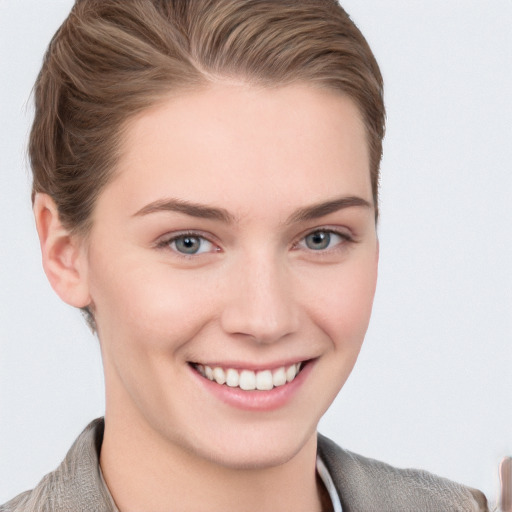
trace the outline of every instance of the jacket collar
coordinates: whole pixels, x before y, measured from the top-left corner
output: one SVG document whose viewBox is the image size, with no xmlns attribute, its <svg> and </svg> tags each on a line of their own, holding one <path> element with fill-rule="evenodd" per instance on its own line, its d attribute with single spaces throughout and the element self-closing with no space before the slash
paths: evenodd
<svg viewBox="0 0 512 512">
<path fill-rule="evenodd" d="M 329 471 L 341 501 L 344 512 L 409 512 L 413 511 L 430 512 L 448 511 L 453 512 L 488 512 L 485 496 L 480 491 L 466 487 L 422 470 L 395 468 L 387 464 L 355 454 L 341 448 L 325 437 L 318 434 L 318 454 Z"/>
<path fill-rule="evenodd" d="M 325 437 L 318 434 L 318 454 L 330 474 L 341 502 L 344 512 L 387 512 L 411 512 L 412 510 L 426 512 L 438 512 L 442 510 L 449 510 L 453 512 L 483 512 L 488 511 L 483 493 L 435 476 L 425 471 L 394 468 L 384 463 L 357 455 L 341 448 Z M 104 419 L 100 418 L 90 423 L 71 447 L 65 459 L 56 471 L 47 476 L 31 494 L 34 498 L 51 489 L 60 498 L 51 505 L 54 512 L 62 512 L 70 510 L 93 510 L 99 512 L 119 512 L 102 476 L 99 460 L 104 430 Z"/>
</svg>

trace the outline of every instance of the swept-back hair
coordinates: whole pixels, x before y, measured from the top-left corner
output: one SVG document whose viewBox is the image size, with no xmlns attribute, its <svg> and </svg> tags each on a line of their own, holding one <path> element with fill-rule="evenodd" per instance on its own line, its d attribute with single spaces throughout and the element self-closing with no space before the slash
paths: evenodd
<svg viewBox="0 0 512 512">
<path fill-rule="evenodd" d="M 87 233 L 96 198 L 114 173 L 127 121 L 138 113 L 175 93 L 206 87 L 212 81 L 234 79 L 263 86 L 277 86 L 300 82 L 337 91 L 350 97 L 358 107 L 366 128 L 370 159 L 370 168 L 374 202 L 377 211 L 378 179 L 385 119 L 381 75 L 375 59 L 365 39 L 346 13 L 335 0 L 77 0 L 71 12 L 51 41 L 35 86 L 35 117 L 30 137 L 29 151 L 33 175 L 33 197 L 36 192 L 47 192 L 56 202 L 61 220 L 70 230 Z"/>
</svg>

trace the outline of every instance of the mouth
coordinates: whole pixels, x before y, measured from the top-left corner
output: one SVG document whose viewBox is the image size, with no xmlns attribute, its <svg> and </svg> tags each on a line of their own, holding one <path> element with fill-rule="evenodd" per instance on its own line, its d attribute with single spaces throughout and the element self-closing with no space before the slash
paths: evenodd
<svg viewBox="0 0 512 512">
<path fill-rule="evenodd" d="M 256 371 L 248 369 L 225 368 L 218 366 L 210 366 L 205 364 L 195 363 L 190 363 L 192 368 L 204 378 L 223 386 L 234 388 L 238 388 L 244 391 L 269 391 L 275 388 L 283 386 L 294 381 L 309 361 L 302 361 L 293 364 L 282 366 L 272 369 L 264 369 Z"/>
</svg>

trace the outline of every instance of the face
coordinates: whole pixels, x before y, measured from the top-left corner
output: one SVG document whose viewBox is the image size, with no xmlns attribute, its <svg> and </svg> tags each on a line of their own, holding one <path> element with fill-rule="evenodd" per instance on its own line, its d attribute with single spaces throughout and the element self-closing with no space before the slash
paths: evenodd
<svg viewBox="0 0 512 512">
<path fill-rule="evenodd" d="M 272 89 L 238 85 L 214 85 L 208 89 L 173 98 L 130 122 L 116 175 L 101 193 L 94 212 L 92 230 L 85 244 L 88 292 L 98 328 L 106 374 L 107 414 L 128 421 L 164 442 L 206 460 L 229 467 L 263 467 L 290 460 L 315 434 L 317 423 L 343 385 L 355 363 L 368 324 L 376 282 L 378 251 L 365 131 L 357 109 L 350 100 L 334 93 L 299 85 Z"/>
</svg>

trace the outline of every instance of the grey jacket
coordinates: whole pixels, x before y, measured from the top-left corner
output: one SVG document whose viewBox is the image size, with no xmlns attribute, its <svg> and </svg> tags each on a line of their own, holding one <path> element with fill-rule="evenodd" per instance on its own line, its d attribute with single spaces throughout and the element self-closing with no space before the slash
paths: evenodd
<svg viewBox="0 0 512 512">
<path fill-rule="evenodd" d="M 487 511 L 486 499 L 482 493 L 423 471 L 394 468 L 386 464 L 354 454 L 339 447 L 327 438 L 318 435 L 318 453 L 331 475 L 345 512 L 468 512 Z M 99 455 L 103 437 L 104 425 L 103 419 L 97 419 L 90 424 L 78 438 L 57 470 L 45 476 L 35 489 L 23 493 L 0 507 L 0 512 L 118 512 L 101 474 L 99 463 Z"/>
</svg>

